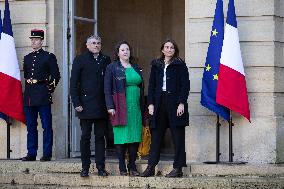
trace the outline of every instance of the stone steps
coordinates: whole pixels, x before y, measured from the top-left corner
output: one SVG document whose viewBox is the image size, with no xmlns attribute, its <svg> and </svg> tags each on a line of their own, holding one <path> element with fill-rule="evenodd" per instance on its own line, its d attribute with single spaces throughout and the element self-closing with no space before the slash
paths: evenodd
<svg viewBox="0 0 284 189">
<path fill-rule="evenodd" d="M 284 189 L 284 166 L 280 165 L 272 165 L 268 164 L 258 165 L 226 165 L 220 164 L 216 165 L 208 164 L 191 164 L 186 168 L 184 168 L 184 178 L 165 178 L 164 175 L 170 171 L 172 167 L 172 162 L 168 161 L 162 161 L 156 169 L 158 176 L 146 178 L 139 177 L 119 176 L 118 171 L 118 164 L 116 160 L 108 160 L 106 164 L 106 169 L 112 174 L 107 177 L 98 177 L 93 163 L 90 170 L 91 173 L 89 178 L 81 178 L 79 175 L 81 168 L 80 160 L 60 160 L 48 162 L 34 162 L 8 161 L 4 160 L 0 161 L 0 184 L 16 188 L 20 186 L 22 187 L 35 186 L 39 188 L 43 186 L 51 188 L 88 188 L 145 188 L 178 188 L 209 189 L 234 188 L 238 189 L 245 188 L 255 188 Z M 139 171 L 143 170 L 147 167 L 145 160 L 137 160 L 137 166 Z"/>
<path fill-rule="evenodd" d="M 62 173 L 55 173 L 43 174 L 45 173 L 31 174 L 8 173 L 0 175 L 0 183 L 5 184 L 19 185 L 54 186 L 62 186 L 74 188 L 87 187 L 121 188 L 179 188 L 186 189 L 184 188 L 193 189 L 216 189 L 233 188 L 235 189 L 252 188 L 282 189 L 284 186 L 284 178 L 255 178 L 249 177 L 245 178 L 215 177 L 211 176 L 211 177 L 204 176 L 194 177 L 172 178 L 167 178 L 160 176 L 145 178 L 138 177 L 118 176 L 99 177 L 95 175 L 91 175 L 87 178 L 81 178 L 78 174 Z"/>
<path fill-rule="evenodd" d="M 197 176 L 201 175 L 210 176 L 241 176 L 280 177 L 284 177 L 284 164 L 274 165 L 276 164 L 245 164 L 241 165 L 221 164 L 198 164 L 190 164 L 185 168 L 183 170 L 185 176 Z M 69 159 L 65 160 L 59 160 L 47 162 L 33 161 L 35 162 L 24 162 L 16 160 L 0 160 L 0 173 L 7 173 L 11 172 L 16 173 L 79 173 L 81 169 L 81 164 L 79 159 Z M 163 175 L 169 172 L 172 168 L 172 161 L 161 161 L 156 168 L 156 173 Z M 106 165 L 106 169 L 113 175 L 119 175 L 118 166 L 118 160 L 107 160 Z M 137 160 L 137 167 L 140 172 L 145 169 L 147 165 L 145 160 Z M 93 162 L 90 168 L 90 172 L 94 173 L 97 171 Z"/>
</svg>

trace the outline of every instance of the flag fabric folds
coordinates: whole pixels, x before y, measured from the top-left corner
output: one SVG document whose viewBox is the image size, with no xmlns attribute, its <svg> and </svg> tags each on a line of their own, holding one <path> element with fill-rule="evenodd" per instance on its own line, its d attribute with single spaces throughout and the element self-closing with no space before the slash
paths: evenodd
<svg viewBox="0 0 284 189">
<path fill-rule="evenodd" d="M 5 0 L 5 8 L 4 12 L 3 25 L 1 34 L 0 47 L 0 82 L 1 80 L 0 87 L 0 112 L 1 112 L 12 118 L 20 121 L 25 123 L 25 118 L 23 108 L 23 101 L 22 90 L 19 66 L 16 53 L 15 44 L 13 36 L 11 20 L 10 17 L 9 4 L 8 0 Z"/>
<path fill-rule="evenodd" d="M 244 116 L 250 121 L 250 112 L 247 92 L 244 68 L 241 55 L 237 24 L 236 16 L 235 11 L 234 0 L 229 0 L 226 24 L 223 44 L 221 56 L 219 72 L 216 99 L 217 103 L 222 105 Z"/>
<path fill-rule="evenodd" d="M 224 21 L 223 4 L 223 0 L 217 0 L 214 19 L 211 34 L 209 46 L 208 48 L 206 61 L 204 69 L 202 81 L 201 100 L 201 104 L 205 107 L 219 115 L 223 117 L 224 119 L 229 120 L 230 115 L 229 110 L 225 107 L 216 103 L 216 92 L 218 81 L 219 83 L 218 76 L 219 68 L 223 42 L 224 36 Z"/>
</svg>

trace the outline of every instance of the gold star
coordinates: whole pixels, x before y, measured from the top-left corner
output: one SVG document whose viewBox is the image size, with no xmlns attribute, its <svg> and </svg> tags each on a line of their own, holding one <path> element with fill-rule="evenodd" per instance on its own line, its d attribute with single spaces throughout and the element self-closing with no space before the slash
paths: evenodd
<svg viewBox="0 0 284 189">
<path fill-rule="evenodd" d="M 210 71 L 211 68 L 209 64 L 206 66 L 206 71 Z"/>
<path fill-rule="evenodd" d="M 215 28 L 212 32 L 212 36 L 216 36 L 216 38 L 218 33 L 216 29 Z"/>
<path fill-rule="evenodd" d="M 213 75 L 213 80 L 218 80 L 218 74 L 214 74 L 216 75 Z"/>
</svg>

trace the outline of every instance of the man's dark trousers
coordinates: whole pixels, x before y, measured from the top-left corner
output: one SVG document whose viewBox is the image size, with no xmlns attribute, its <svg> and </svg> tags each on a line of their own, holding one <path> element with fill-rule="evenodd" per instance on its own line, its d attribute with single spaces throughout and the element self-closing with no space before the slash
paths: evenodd
<svg viewBox="0 0 284 189">
<path fill-rule="evenodd" d="M 38 145 L 38 132 L 37 127 L 38 123 L 37 122 L 38 114 L 40 115 L 43 131 L 43 156 L 46 157 L 52 157 L 53 134 L 52 126 L 52 122 L 51 105 L 49 104 L 50 105 L 34 106 L 25 106 L 24 108 L 26 119 L 27 130 L 28 132 L 27 139 L 27 143 L 28 155 L 34 157 L 38 156 L 37 155 Z"/>
<path fill-rule="evenodd" d="M 81 154 L 82 168 L 85 169 L 89 169 L 91 163 L 90 156 L 91 156 L 90 143 L 92 130 L 92 126 L 94 123 L 95 143 L 95 157 L 96 167 L 99 171 L 105 168 L 105 137 L 107 126 L 107 120 L 105 119 L 80 119 L 81 131 L 82 131 L 80 144 Z"/>
</svg>

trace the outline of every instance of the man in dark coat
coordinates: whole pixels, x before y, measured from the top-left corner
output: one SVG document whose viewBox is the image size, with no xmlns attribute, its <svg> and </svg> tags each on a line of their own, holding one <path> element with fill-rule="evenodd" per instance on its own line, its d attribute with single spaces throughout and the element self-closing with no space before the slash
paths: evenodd
<svg viewBox="0 0 284 189">
<path fill-rule="evenodd" d="M 94 124 L 95 142 L 95 156 L 96 166 L 99 176 L 107 176 L 108 174 L 105 169 L 105 137 L 107 130 L 107 121 L 108 115 L 104 95 L 104 76 L 106 67 L 111 61 L 109 57 L 101 53 L 101 38 L 97 36 L 90 36 L 87 40 L 86 45 L 89 51 L 76 57 L 73 62 L 70 83 L 70 91 L 73 104 L 77 115 L 80 120 L 81 130 L 82 132 L 80 144 L 82 166 L 81 177 L 87 177 L 89 174 L 89 170 L 91 162 L 90 157 L 91 153 L 90 148 L 90 142 L 92 129 L 92 125 Z"/>
<path fill-rule="evenodd" d="M 27 138 L 27 146 L 28 152 L 27 156 L 22 158 L 22 161 L 34 161 L 36 160 L 38 145 L 38 139 L 37 122 L 38 114 L 40 115 L 43 131 L 43 155 L 40 161 L 50 161 L 52 156 L 53 135 L 52 124 L 51 103 L 52 105 L 52 94 L 54 90 L 60 79 L 60 74 L 55 55 L 43 50 L 42 47 L 44 36 L 44 31 L 35 29 L 31 31 L 30 40 L 31 38 L 31 44 L 33 51 L 24 57 L 24 74 L 25 82 L 24 103 L 24 107 L 26 119 L 27 131 L 28 131 Z"/>
</svg>

